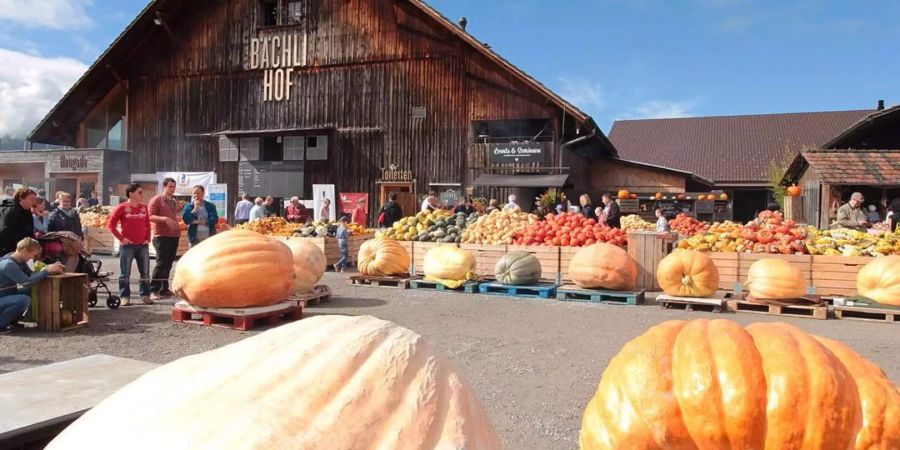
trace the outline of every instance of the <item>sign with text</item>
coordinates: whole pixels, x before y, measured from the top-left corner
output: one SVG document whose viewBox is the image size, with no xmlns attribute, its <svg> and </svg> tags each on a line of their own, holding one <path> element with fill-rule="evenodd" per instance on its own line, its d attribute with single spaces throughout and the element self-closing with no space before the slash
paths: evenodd
<svg viewBox="0 0 900 450">
<path fill-rule="evenodd" d="M 209 184 L 207 192 L 207 200 L 214 204 L 216 208 L 218 217 L 223 218 L 227 217 L 228 208 L 227 207 L 228 200 L 227 191 L 227 184 Z"/>
<path fill-rule="evenodd" d="M 513 143 L 489 144 L 489 164 L 544 163 L 548 143 L 536 142 L 530 143 Z"/>
<path fill-rule="evenodd" d="M 163 188 L 162 183 L 165 178 L 173 178 L 176 182 L 176 190 L 175 195 L 184 196 L 191 196 L 194 186 L 202 185 L 207 194 L 210 192 L 210 185 L 217 182 L 216 172 L 156 172 L 157 182 L 157 192 L 163 192 Z"/>
<path fill-rule="evenodd" d="M 414 179 L 412 170 L 403 170 L 387 168 L 382 168 L 382 174 L 381 181 L 386 182 L 410 182 Z"/>
<path fill-rule="evenodd" d="M 301 33 L 294 32 L 277 35 L 251 38 L 248 53 L 248 69 L 254 71 L 259 70 L 263 71 L 262 97 L 263 101 L 279 101 L 290 100 L 294 83 L 295 67 L 302 67 L 307 65 L 307 36 L 305 32 Z"/>
</svg>

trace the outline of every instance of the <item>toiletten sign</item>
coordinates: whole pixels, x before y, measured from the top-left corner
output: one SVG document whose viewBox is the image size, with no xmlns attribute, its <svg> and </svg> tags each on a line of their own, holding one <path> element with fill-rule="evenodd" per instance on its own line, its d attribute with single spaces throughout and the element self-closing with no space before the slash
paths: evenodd
<svg viewBox="0 0 900 450">
<path fill-rule="evenodd" d="M 545 159 L 547 143 L 514 143 L 490 144 L 489 149 L 489 162 L 492 164 L 511 164 L 534 163 L 544 163 Z"/>
<path fill-rule="evenodd" d="M 263 102 L 274 101 L 285 101 L 291 99 L 292 92 L 295 87 L 295 68 L 307 66 L 307 36 L 305 32 L 290 32 L 284 34 L 254 38 L 250 40 L 248 60 L 248 69 L 252 71 L 262 71 L 263 78 L 261 94 Z"/>
</svg>

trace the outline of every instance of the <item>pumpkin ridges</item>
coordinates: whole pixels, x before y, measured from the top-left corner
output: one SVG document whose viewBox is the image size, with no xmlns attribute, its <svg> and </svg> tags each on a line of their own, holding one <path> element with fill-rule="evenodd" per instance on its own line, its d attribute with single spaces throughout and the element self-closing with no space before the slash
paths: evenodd
<svg viewBox="0 0 900 450">
<path fill-rule="evenodd" d="M 857 291 L 862 295 L 883 304 L 894 306 L 900 306 L 900 254 L 876 258 L 864 266 L 857 275 Z"/>
<path fill-rule="evenodd" d="M 619 247 L 604 243 L 596 243 L 581 249 L 575 254 L 569 264 L 569 275 L 576 284 L 583 288 L 602 288 L 614 290 L 635 290 L 637 275 L 637 265 L 627 252 Z"/>
<path fill-rule="evenodd" d="M 701 252 L 678 249 L 662 259 L 658 265 L 656 274 L 658 283 L 666 294 L 675 296 L 704 297 L 714 294 L 718 290 L 719 278 L 718 270 L 708 256 Z"/>
<path fill-rule="evenodd" d="M 364 242 L 359 251 L 358 263 L 357 264 L 361 274 L 369 276 L 392 276 L 407 273 L 410 262 L 410 258 L 406 250 L 396 241 L 381 238 Z"/>
</svg>

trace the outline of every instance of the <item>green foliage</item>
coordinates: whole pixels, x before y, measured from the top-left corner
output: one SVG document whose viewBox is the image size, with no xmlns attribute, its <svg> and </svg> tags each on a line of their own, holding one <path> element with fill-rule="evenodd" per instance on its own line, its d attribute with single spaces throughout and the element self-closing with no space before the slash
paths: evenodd
<svg viewBox="0 0 900 450">
<path fill-rule="evenodd" d="M 784 209 L 784 199 L 786 195 L 786 186 L 782 184 L 785 176 L 791 164 L 799 152 L 805 150 L 805 148 L 798 151 L 788 145 L 783 148 L 782 153 L 769 162 L 769 166 L 767 170 L 767 181 L 770 187 L 773 192 L 773 196 L 776 202 Z"/>
</svg>

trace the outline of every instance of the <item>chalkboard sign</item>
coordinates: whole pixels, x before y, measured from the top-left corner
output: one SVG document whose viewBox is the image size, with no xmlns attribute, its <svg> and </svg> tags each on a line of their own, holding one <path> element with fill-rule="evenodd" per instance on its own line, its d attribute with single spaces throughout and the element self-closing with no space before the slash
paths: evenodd
<svg viewBox="0 0 900 450">
<path fill-rule="evenodd" d="M 287 198 L 294 196 L 304 197 L 304 161 L 241 161 L 238 167 L 238 190 L 254 196 L 269 196 Z"/>
<path fill-rule="evenodd" d="M 713 214 L 714 208 L 714 202 L 710 201 L 696 201 L 696 210 L 697 214 Z"/>
<path fill-rule="evenodd" d="M 620 208 L 621 213 L 625 213 L 632 214 L 639 212 L 639 199 L 620 199 L 618 201 Z"/>
<path fill-rule="evenodd" d="M 539 142 L 531 142 L 529 143 L 518 143 L 514 144 L 510 143 L 494 144 L 489 144 L 489 160 L 490 164 L 520 163 L 544 163 L 548 145 L 547 143 Z"/>
</svg>

